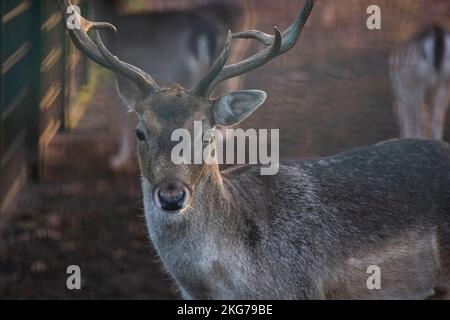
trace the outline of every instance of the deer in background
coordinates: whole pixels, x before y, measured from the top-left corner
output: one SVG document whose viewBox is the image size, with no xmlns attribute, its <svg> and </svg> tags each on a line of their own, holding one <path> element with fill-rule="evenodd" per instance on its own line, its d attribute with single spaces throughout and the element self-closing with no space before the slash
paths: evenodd
<svg viewBox="0 0 450 320">
<path fill-rule="evenodd" d="M 450 34 L 440 26 L 433 26 L 416 35 L 392 54 L 389 61 L 391 82 L 395 101 L 395 108 L 399 121 L 401 138 L 425 138 L 442 139 L 443 137 L 447 110 L 450 103 Z"/>
<path fill-rule="evenodd" d="M 398 140 L 365 147 L 323 159 L 282 163 L 276 176 L 261 175 L 258 165 L 243 166 L 220 172 L 218 163 L 177 165 L 172 162 L 171 151 L 176 143 L 171 138 L 172 131 L 181 128 L 192 131 L 194 121 L 201 121 L 205 130 L 218 126 L 235 126 L 249 116 L 266 100 L 266 93 L 258 90 L 234 91 L 212 99 L 210 93 L 221 82 L 256 69 L 295 46 L 315 2 L 306 0 L 303 9 L 290 27 L 283 32 L 276 28 L 274 35 L 256 31 L 229 33 L 223 50 L 210 69 L 191 91 L 178 85 L 162 89 L 151 76 L 137 67 L 121 61 L 104 46 L 99 34 L 100 29 L 115 29 L 111 24 L 90 22 L 82 19 L 83 29 L 70 31 L 72 38 L 80 49 L 93 60 L 116 73 L 119 91 L 139 118 L 136 130 L 139 167 L 141 171 L 145 216 L 150 237 L 166 269 L 175 280 L 184 298 L 199 299 L 366 299 L 372 298 L 399 299 L 445 297 L 450 288 L 450 148 L 445 142 L 420 140 Z M 227 65 L 233 38 L 254 39 L 266 47 L 245 60 Z M 367 269 L 375 265 L 381 270 L 381 289 L 369 290 Z M 59 2 L 64 15 L 69 0 Z M 91 38 L 86 34 L 90 29 L 93 33 Z"/>
</svg>

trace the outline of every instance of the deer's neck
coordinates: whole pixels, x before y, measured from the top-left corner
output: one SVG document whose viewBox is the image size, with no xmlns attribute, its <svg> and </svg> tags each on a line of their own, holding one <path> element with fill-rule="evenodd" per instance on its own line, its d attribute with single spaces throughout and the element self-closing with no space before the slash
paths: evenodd
<svg viewBox="0 0 450 320">
<path fill-rule="evenodd" d="M 194 193 L 194 198 L 190 208 L 181 214 L 171 215 L 161 211 L 154 206 L 145 182 L 143 183 L 145 208 L 148 227 L 152 240 L 165 266 L 175 279 L 180 287 L 184 288 L 186 292 L 202 294 L 204 298 L 218 290 L 217 286 L 230 284 L 209 283 L 210 279 L 218 279 L 217 270 L 231 270 L 227 267 L 230 263 L 235 266 L 235 270 L 239 270 L 240 261 L 235 261 L 237 256 L 241 260 L 246 258 L 245 250 L 240 244 L 239 223 L 239 216 L 235 205 L 236 201 L 230 191 L 229 181 L 225 181 L 221 175 L 217 166 L 210 166 L 206 170 Z M 227 282 L 229 278 L 238 279 L 239 275 L 230 275 L 226 278 L 222 275 L 220 279 Z M 202 298 L 194 294 L 193 298 Z"/>
</svg>

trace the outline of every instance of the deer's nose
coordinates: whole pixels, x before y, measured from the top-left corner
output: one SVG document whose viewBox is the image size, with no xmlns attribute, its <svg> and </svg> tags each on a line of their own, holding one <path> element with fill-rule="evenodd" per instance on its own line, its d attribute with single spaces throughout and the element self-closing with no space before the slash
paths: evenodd
<svg viewBox="0 0 450 320">
<path fill-rule="evenodd" d="M 187 206 L 190 194 L 188 189 L 183 182 L 177 179 L 169 179 L 163 181 L 156 186 L 154 192 L 154 199 L 156 204 L 159 208 L 164 210 L 168 212 L 175 212 L 179 211 L 183 209 Z"/>
</svg>

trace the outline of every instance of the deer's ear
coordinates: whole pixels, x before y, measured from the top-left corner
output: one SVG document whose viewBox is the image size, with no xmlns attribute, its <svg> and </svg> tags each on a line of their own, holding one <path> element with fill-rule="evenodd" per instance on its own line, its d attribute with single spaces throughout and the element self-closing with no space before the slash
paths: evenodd
<svg viewBox="0 0 450 320">
<path fill-rule="evenodd" d="M 243 121 L 265 102 L 267 95 L 264 91 L 256 90 L 247 90 L 243 91 L 238 91 L 221 96 L 214 104 L 214 117 L 216 124 L 224 126 L 231 126 L 236 125 Z"/>
<path fill-rule="evenodd" d="M 135 105 L 137 101 L 141 95 L 141 93 L 137 86 L 132 82 L 126 78 L 122 76 L 118 75 L 116 75 L 116 88 L 119 95 L 122 100 L 126 105 L 129 109 L 134 110 Z"/>
</svg>

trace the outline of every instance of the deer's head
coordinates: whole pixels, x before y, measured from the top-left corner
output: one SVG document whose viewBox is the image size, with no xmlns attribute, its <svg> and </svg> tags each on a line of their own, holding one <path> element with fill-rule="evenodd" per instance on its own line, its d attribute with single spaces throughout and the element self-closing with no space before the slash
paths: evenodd
<svg viewBox="0 0 450 320">
<path fill-rule="evenodd" d="M 181 128 L 189 130 L 194 138 L 194 121 L 201 121 L 204 130 L 220 126 L 233 126 L 244 120 L 266 100 L 265 92 L 257 90 L 248 90 L 229 93 L 217 98 L 210 98 L 211 91 L 222 81 L 238 76 L 265 64 L 277 56 L 286 52 L 294 46 L 312 9 L 314 0 L 306 0 L 303 10 L 291 26 L 282 33 L 275 26 L 275 35 L 270 35 L 257 30 L 232 34 L 229 32 L 223 50 L 211 68 L 194 89 L 188 90 L 176 84 L 169 88 L 160 88 L 154 79 L 142 70 L 120 60 L 109 51 L 102 42 L 98 30 L 105 29 L 116 31 L 115 27 L 109 23 L 89 22 L 69 9 L 70 0 L 57 0 L 66 20 L 73 14 L 77 15 L 80 27 L 70 30 L 71 37 L 79 49 L 95 62 L 113 71 L 117 77 L 117 87 L 119 94 L 133 112 L 138 115 L 139 121 L 136 130 L 138 149 L 138 158 L 143 178 L 152 186 L 153 200 L 159 208 L 168 212 L 182 212 L 192 201 L 197 185 L 207 171 L 206 164 L 175 165 L 171 159 L 172 150 L 176 143 L 171 138 L 173 131 Z M 231 65 L 226 65 L 229 57 L 233 38 L 254 39 L 265 45 L 264 49 L 245 60 Z M 87 33 L 92 30 L 92 39 Z"/>
</svg>

